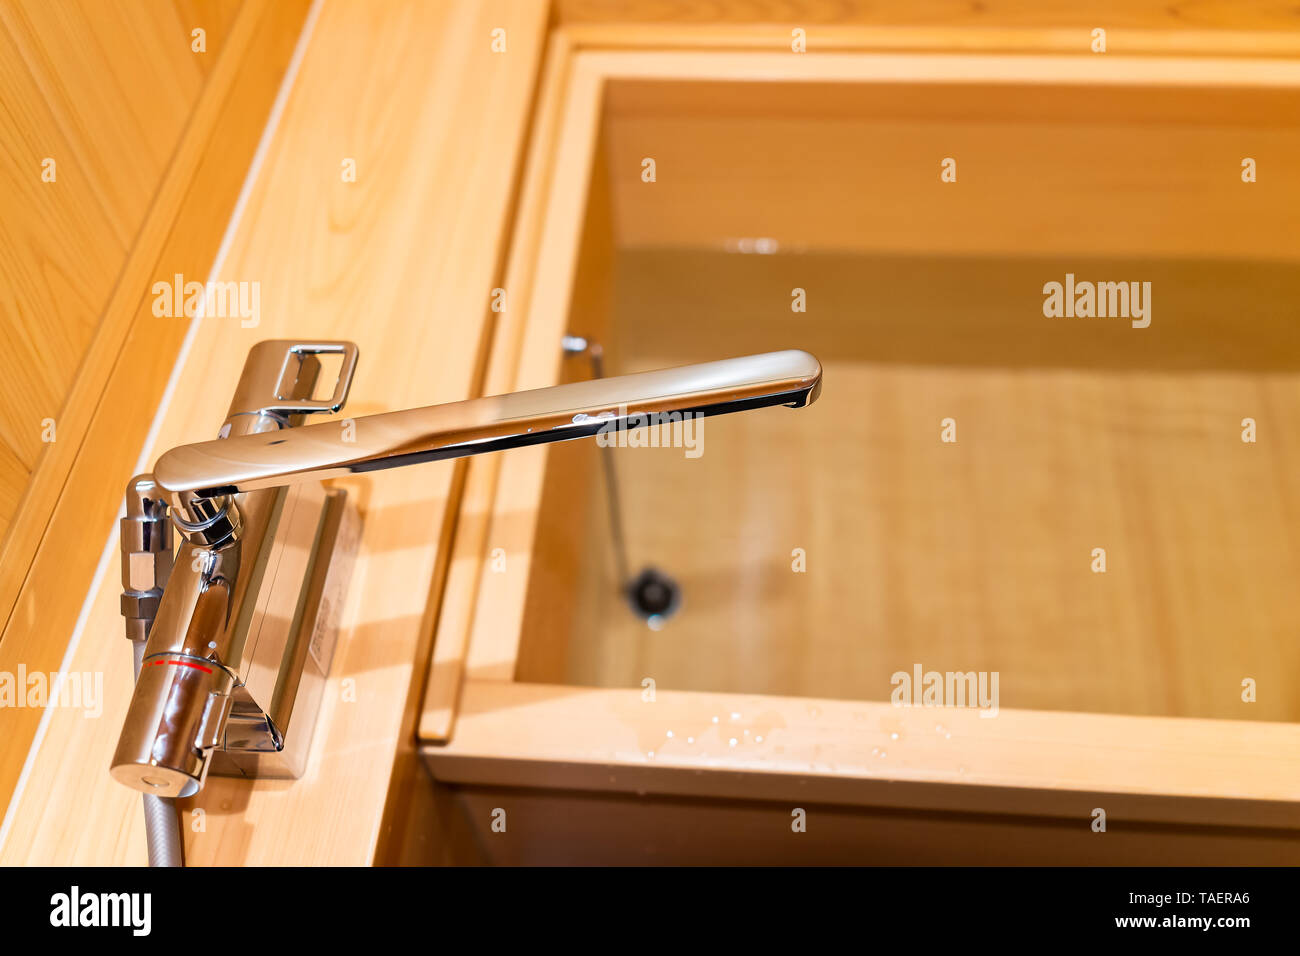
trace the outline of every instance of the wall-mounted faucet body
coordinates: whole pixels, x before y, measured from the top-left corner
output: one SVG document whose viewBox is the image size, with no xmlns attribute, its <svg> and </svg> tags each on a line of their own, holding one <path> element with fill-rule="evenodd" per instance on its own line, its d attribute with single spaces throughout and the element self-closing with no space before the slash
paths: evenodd
<svg viewBox="0 0 1300 956">
<path fill-rule="evenodd" d="M 784 351 L 311 425 L 298 425 L 304 415 L 343 407 L 358 354 L 352 343 L 271 341 L 252 348 L 219 440 L 174 448 L 159 458 L 152 475 L 132 480 L 123 527 L 124 574 L 137 545 L 132 516 L 169 514 L 185 540 L 161 592 L 127 589 L 123 605 L 130 637 L 148 631 L 144 660 L 112 765 L 115 779 L 138 790 L 163 796 L 186 796 L 199 790 L 208 771 L 297 777 L 302 768 L 334 639 L 330 616 L 355 546 L 355 528 L 341 491 L 325 491 L 318 480 L 648 425 L 672 413 L 719 414 L 776 405 L 800 407 L 813 403 L 820 390 L 821 366 L 808 352 Z M 330 399 L 313 401 L 322 352 L 342 355 L 340 378 Z"/>
<path fill-rule="evenodd" d="M 231 498 L 207 498 L 173 494 L 150 475 L 136 477 L 128 487 L 127 517 L 123 519 L 124 612 L 130 638 L 147 637 L 135 690 L 113 762 L 113 777 L 129 786 L 159 796 L 187 796 L 199 790 L 209 769 L 220 774 L 295 777 L 302 771 L 333 648 L 337 612 L 355 548 L 357 518 L 341 489 L 328 492 L 318 483 L 268 489 Z M 314 411 L 336 411 L 344 403 L 356 359 L 356 347 L 345 343 L 305 344 L 270 340 L 251 349 L 221 433 L 225 441 L 244 435 L 281 433 Z M 128 583 L 128 567 L 146 568 L 137 528 L 155 529 L 150 544 L 158 547 L 169 517 L 181 534 L 180 551 L 161 586 L 138 570 Z M 310 401 L 321 368 L 318 353 L 340 352 L 344 359 L 334 396 L 324 401 Z"/>
</svg>

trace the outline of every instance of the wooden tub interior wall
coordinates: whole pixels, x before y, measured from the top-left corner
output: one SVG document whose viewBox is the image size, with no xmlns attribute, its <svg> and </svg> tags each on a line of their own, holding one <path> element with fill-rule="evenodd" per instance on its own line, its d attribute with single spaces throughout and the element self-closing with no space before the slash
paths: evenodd
<svg viewBox="0 0 1300 956">
<path fill-rule="evenodd" d="M 1300 720 L 1300 559 L 1293 530 L 1300 525 L 1300 357 L 1296 327 L 1300 130 L 1277 119 L 1300 114 L 1295 92 L 1050 86 L 770 84 L 759 99 L 746 84 L 612 80 L 607 87 L 568 331 L 602 342 L 610 375 L 793 346 L 817 353 L 826 368 L 822 399 L 807 411 L 770 410 L 707 420 L 698 458 L 677 447 L 615 450 L 630 567 L 658 566 L 682 584 L 682 609 L 656 632 L 628 611 L 618 591 L 600 454 L 592 442 L 550 448 L 516 680 L 632 688 L 651 675 L 662 688 L 886 701 L 895 671 L 998 671 L 1001 707 L 1276 721 Z M 1043 285 L 1075 280 L 1150 283 L 1148 328 L 1122 318 L 1045 317 Z M 1244 186 L 1237 170 L 1251 151 L 1289 157 L 1288 180 Z M 941 183 L 940 156 L 957 158 L 957 182 Z M 562 362 L 565 380 L 591 374 L 581 358 Z M 1243 442 L 1244 419 L 1254 420 L 1258 441 Z M 644 157 L 655 159 L 655 182 L 643 181 Z M 806 312 L 792 311 L 794 289 L 804 289 Z M 1256 701 L 1242 700 L 1245 679 L 1256 681 Z"/>
</svg>

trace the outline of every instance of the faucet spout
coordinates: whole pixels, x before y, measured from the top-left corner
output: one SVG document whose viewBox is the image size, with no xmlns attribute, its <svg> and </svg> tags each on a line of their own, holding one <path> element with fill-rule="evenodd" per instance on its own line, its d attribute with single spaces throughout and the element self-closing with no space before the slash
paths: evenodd
<svg viewBox="0 0 1300 956">
<path fill-rule="evenodd" d="M 164 490 L 190 500 L 225 496 L 301 482 L 502 450 L 526 445 L 575 439 L 666 420 L 658 416 L 689 414 L 714 415 L 774 405 L 801 407 L 812 403 L 820 391 L 821 365 L 808 352 L 789 350 L 518 392 L 180 446 L 160 456 L 154 470 L 155 479 Z"/>
</svg>

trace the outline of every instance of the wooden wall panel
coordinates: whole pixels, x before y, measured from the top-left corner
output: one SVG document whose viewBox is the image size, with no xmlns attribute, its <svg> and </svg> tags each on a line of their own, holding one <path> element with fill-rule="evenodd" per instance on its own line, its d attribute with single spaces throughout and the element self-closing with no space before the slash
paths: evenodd
<svg viewBox="0 0 1300 956">
<path fill-rule="evenodd" d="M 1246 57 L 1294 56 L 1300 49 L 1300 11 L 1269 0 L 1174 0 L 1114 0 L 1027 2 L 1020 0 L 894 0 L 884 3 L 867 0 L 555 0 L 555 18 L 573 49 L 741 49 L 789 52 L 794 28 L 803 28 L 807 53 L 876 50 L 1090 53 L 1093 29 L 1105 29 L 1108 55 L 1157 54 L 1218 54 Z"/>
<path fill-rule="evenodd" d="M 662 23 L 676 26 L 717 24 L 790 23 L 896 26 L 923 24 L 948 28 L 1013 27 L 1044 29 L 1071 25 L 1155 29 L 1212 30 L 1293 29 L 1300 27 L 1294 9 L 1266 0 L 1093 0 L 1084 4 L 1074 0 L 1041 0 L 1029 4 L 1020 0 L 987 0 L 978 4 L 963 0 L 837 0 L 831 4 L 822 0 L 556 0 L 556 19 L 565 26 L 589 23 Z"/>
<path fill-rule="evenodd" d="M 309 6 L 309 0 L 257 1 L 242 6 L 226 37 L 224 53 L 215 64 L 175 148 L 94 327 L 58 419 L 58 440 L 45 446 L 0 556 L 0 672 L 52 672 L 59 667 L 104 544 L 103 533 L 86 534 L 87 527 L 105 528 L 121 506 L 122 490 L 133 469 L 188 327 L 188 320 L 152 316 L 150 287 L 157 276 L 207 276 Z M 39 708 L 0 709 L 0 806 L 9 801 L 43 712 Z"/>
<path fill-rule="evenodd" d="M 768 83 L 760 101 L 744 83 L 610 81 L 602 132 L 609 157 L 617 240 L 622 246 L 722 248 L 736 237 L 780 237 L 781 251 L 972 256 L 1148 256 L 1300 261 L 1300 90 L 1283 86 L 1287 76 L 1255 69 L 1249 86 L 1188 90 L 1179 86 L 968 82 Z M 961 172 L 955 190 L 939 183 L 940 157 L 958 157 Z M 1242 157 L 1252 156 L 1269 174 L 1247 188 L 1240 179 Z M 653 190 L 640 181 L 640 158 L 653 155 L 660 171 Z M 772 53 L 766 58 L 774 68 L 798 59 Z"/>
<path fill-rule="evenodd" d="M 142 3 L 125 0 L 3 0 L 0 6 L 0 173 L 5 198 L 0 230 L 0 363 L 0 542 L 5 538 L 51 435 L 43 421 L 53 419 L 55 441 L 66 401 L 122 269 L 204 85 L 206 74 L 219 53 L 242 0 L 187 0 L 183 3 Z M 200 26 L 207 31 L 205 53 L 191 51 L 191 30 Z M 46 158 L 54 160 L 52 183 L 43 179 Z M 30 559 L 30 549 L 20 546 L 19 562 Z"/>
<path fill-rule="evenodd" d="M 260 282 L 262 315 L 255 329 L 218 316 L 200 321 L 147 454 L 214 435 L 250 345 L 269 337 L 352 338 L 360 344 L 361 358 L 346 415 L 464 398 L 480 386 L 475 374 L 488 323 L 545 27 L 546 6 L 526 0 L 419 0 L 379 5 L 353 0 L 331 0 L 319 6 L 299 72 L 250 188 L 218 279 Z M 348 481 L 364 512 L 365 526 L 333 668 L 305 777 L 292 783 L 214 778 L 188 807 L 206 810 L 206 832 L 186 834 L 189 864 L 429 862 L 446 851 L 426 835 L 434 822 L 433 791 L 414 753 L 414 721 L 432 636 L 430 598 L 445 562 L 447 500 L 455 495 L 452 462 Z M 145 848 L 139 795 L 110 779 L 107 769 L 126 707 L 131 668 L 119 617 L 116 568 L 91 582 L 86 627 L 73 629 L 91 575 L 77 574 L 74 600 L 37 620 L 45 644 L 78 632 L 69 668 L 104 674 L 104 711 L 94 721 L 69 708 L 55 709 L 32 758 L 25 786 L 13 801 L 0 862 L 115 864 L 144 862 Z M 84 453 L 73 472 L 79 488 L 95 496 L 93 515 L 80 521 L 82 537 L 51 553 L 41 569 L 53 582 L 58 565 L 98 554 L 112 533 L 114 508 L 130 472 L 121 460 L 83 474 Z M 168 371 L 127 350 L 87 440 L 109 448 L 118 396 L 138 407 L 139 382 L 163 383 Z M 144 303 L 131 328 L 133 342 L 160 327 Z M 74 525 L 78 510 L 66 495 L 54 520 Z M 507 30 L 508 53 L 491 52 L 491 29 Z M 357 182 L 341 181 L 341 159 L 356 159 Z"/>
<path fill-rule="evenodd" d="M 1293 865 L 1300 852 L 1300 838 L 1293 830 L 1260 828 L 1174 827 L 1112 817 L 1105 836 L 1093 832 L 1086 809 L 1075 817 L 1031 819 L 1003 814 L 946 813 L 815 804 L 810 801 L 762 802 L 751 800 L 699 801 L 653 795 L 617 795 L 584 791 L 457 787 L 448 790 L 485 863 L 498 866 L 661 866 L 910 866 L 915 865 L 1124 866 Z M 805 809 L 807 830 L 797 833 L 791 827 L 793 807 Z M 491 823 L 505 811 L 507 831 L 492 831 Z"/>
</svg>

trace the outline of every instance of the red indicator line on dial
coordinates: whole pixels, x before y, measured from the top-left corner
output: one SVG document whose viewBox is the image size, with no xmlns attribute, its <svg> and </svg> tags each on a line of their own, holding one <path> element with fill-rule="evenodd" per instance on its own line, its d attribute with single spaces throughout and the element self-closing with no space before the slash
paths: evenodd
<svg viewBox="0 0 1300 956">
<path fill-rule="evenodd" d="M 213 673 L 212 669 L 192 662 L 180 660 L 156 660 L 148 662 L 148 666 L 168 664 L 193 668 L 209 674 Z"/>
</svg>

